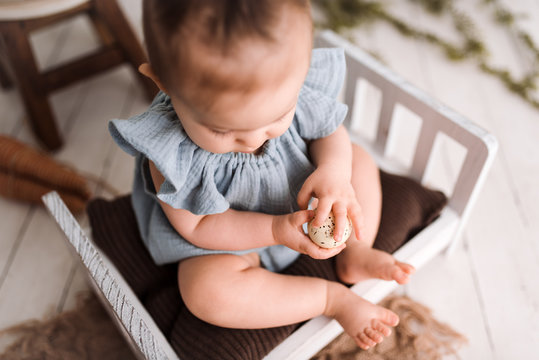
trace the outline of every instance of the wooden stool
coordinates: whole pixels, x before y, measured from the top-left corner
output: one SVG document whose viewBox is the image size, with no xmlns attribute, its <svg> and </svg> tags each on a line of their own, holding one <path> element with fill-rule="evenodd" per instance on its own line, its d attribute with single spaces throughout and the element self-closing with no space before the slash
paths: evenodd
<svg viewBox="0 0 539 360">
<path fill-rule="evenodd" d="M 126 62 L 132 65 L 149 98 L 153 98 L 158 89 L 151 81 L 138 73 L 137 67 L 146 60 L 145 54 L 129 24 L 115 0 L 0 0 L 0 84 L 5 88 L 12 86 L 11 69 L 26 107 L 30 122 L 36 135 L 48 149 L 53 150 L 60 148 L 62 144 L 62 139 L 54 119 L 48 99 L 48 95 L 56 90 Z M 97 51 L 83 57 L 42 72 L 38 69 L 29 40 L 29 33 L 37 29 L 81 14 L 88 15 L 103 44 Z"/>
</svg>

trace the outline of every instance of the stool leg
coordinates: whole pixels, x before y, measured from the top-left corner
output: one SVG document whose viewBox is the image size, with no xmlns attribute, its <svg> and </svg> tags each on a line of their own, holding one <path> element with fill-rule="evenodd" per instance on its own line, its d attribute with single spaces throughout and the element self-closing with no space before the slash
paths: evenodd
<svg viewBox="0 0 539 360">
<path fill-rule="evenodd" d="M 62 144 L 62 140 L 58 131 L 47 97 L 47 90 L 42 81 L 36 63 L 29 41 L 22 22 L 11 22 L 2 24 L 2 31 L 6 46 L 8 50 L 7 55 L 9 60 L 23 100 L 26 106 L 31 125 L 36 135 L 48 149 L 53 150 L 60 148 Z"/>
<path fill-rule="evenodd" d="M 10 76 L 9 75 L 6 64 L 0 59 L 0 86 L 4 89 L 8 89 L 12 88 L 13 84 Z"/>
<path fill-rule="evenodd" d="M 131 28 L 129 23 L 115 0 L 93 0 L 97 16 L 106 24 L 109 29 L 111 34 L 115 37 L 117 44 L 123 51 L 128 62 L 129 61 L 134 69 L 137 76 L 144 88 L 149 99 L 152 100 L 159 90 L 154 83 L 149 79 L 142 75 L 138 71 L 138 66 L 148 60 L 135 34 Z"/>
<path fill-rule="evenodd" d="M 7 50 L 5 46 L 3 38 L 0 33 L 0 86 L 5 89 L 10 89 L 13 85 L 12 79 L 8 68 L 7 59 Z"/>
<path fill-rule="evenodd" d="M 95 11 L 88 11 L 88 15 L 98 35 L 101 40 L 103 46 L 115 46 L 116 40 L 110 31 L 108 27 L 98 15 Z"/>
</svg>

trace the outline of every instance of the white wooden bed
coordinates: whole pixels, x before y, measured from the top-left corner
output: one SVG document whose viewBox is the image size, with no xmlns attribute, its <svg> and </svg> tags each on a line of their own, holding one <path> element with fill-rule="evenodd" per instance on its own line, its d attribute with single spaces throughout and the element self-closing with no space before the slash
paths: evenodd
<svg viewBox="0 0 539 360">
<path fill-rule="evenodd" d="M 427 185 L 438 187 L 447 193 L 450 201 L 440 217 L 397 251 L 394 255 L 397 259 L 407 262 L 418 268 L 444 250 L 449 254 L 457 242 L 496 152 L 497 142 L 493 136 L 408 83 L 372 57 L 329 30 L 317 35 L 316 47 L 341 47 L 345 49 L 347 61 L 347 81 L 342 93 L 343 101 L 351 107 L 346 122 L 352 139 L 370 151 L 382 169 L 391 172 L 407 175 Z M 113 265 L 82 230 L 56 193 L 49 193 L 42 198 L 45 204 L 66 235 L 75 252 L 88 270 L 91 283 L 137 355 L 144 359 L 179 359 L 172 348 L 137 298 Z M 321 316 L 306 323 L 272 351 L 266 358 L 275 360 L 292 359 L 309 359 L 343 331 L 336 321 Z M 351 289 L 372 302 L 378 302 L 396 288 L 397 283 L 378 280 L 370 280 L 356 285 Z"/>
</svg>

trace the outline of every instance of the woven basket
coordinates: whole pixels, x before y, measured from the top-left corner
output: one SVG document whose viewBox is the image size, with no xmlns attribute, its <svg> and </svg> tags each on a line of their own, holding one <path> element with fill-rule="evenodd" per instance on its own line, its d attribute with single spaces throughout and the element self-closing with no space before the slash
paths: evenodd
<svg viewBox="0 0 539 360">
<path fill-rule="evenodd" d="M 27 145 L 8 137 L 0 135 L 0 195 L 8 198 L 32 202 L 41 205 L 41 196 L 50 191 L 56 190 L 65 202 L 69 209 L 75 213 L 83 212 L 87 202 L 91 196 L 86 179 L 70 168 L 65 165 L 60 164 L 48 155 L 32 148 Z"/>
</svg>

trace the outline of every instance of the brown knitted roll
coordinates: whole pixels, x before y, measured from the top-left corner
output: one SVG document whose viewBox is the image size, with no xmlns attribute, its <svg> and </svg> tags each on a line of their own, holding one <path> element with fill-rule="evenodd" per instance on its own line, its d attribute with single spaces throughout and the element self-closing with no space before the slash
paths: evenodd
<svg viewBox="0 0 539 360">
<path fill-rule="evenodd" d="M 66 166 L 60 164 L 51 157 L 28 146 L 14 139 L 0 135 L 0 195 L 13 199 L 41 203 L 41 196 L 52 190 L 56 190 L 64 200 L 69 208 L 75 213 L 83 211 L 87 202 L 90 198 L 91 194 L 85 178 Z"/>
<path fill-rule="evenodd" d="M 45 194 L 53 190 L 57 190 L 60 196 L 70 210 L 75 213 L 79 213 L 85 210 L 87 199 L 82 199 L 78 195 L 55 189 L 45 184 L 36 182 L 23 178 L 10 175 L 0 171 L 0 195 L 9 198 L 17 200 L 25 201 L 37 204 L 41 204 L 41 197 Z"/>
</svg>

